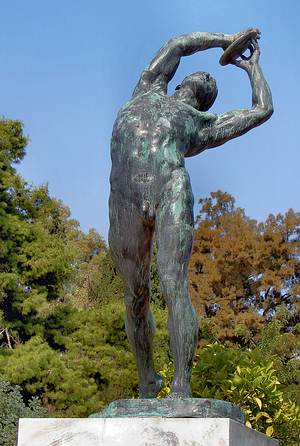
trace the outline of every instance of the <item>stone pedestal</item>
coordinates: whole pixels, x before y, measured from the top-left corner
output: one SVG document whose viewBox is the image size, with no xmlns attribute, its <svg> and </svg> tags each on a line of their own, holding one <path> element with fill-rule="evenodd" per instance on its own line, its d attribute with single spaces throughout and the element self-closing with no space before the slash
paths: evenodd
<svg viewBox="0 0 300 446">
<path fill-rule="evenodd" d="M 153 446 L 278 446 L 278 441 L 245 427 L 240 423 L 227 418 L 173 418 L 151 417 L 127 418 L 99 418 L 77 419 L 20 419 L 18 441 L 18 446 Z"/>
</svg>

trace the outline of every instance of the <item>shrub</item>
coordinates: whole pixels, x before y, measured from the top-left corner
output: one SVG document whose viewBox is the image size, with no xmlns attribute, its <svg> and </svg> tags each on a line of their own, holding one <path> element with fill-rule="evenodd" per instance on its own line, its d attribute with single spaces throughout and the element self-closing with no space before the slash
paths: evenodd
<svg viewBox="0 0 300 446">
<path fill-rule="evenodd" d="M 18 418 L 38 418 L 47 416 L 47 411 L 41 407 L 37 398 L 32 398 L 26 405 L 22 396 L 20 387 L 11 385 L 7 382 L 0 380 L 0 444 L 3 446 L 15 446 L 16 444 Z"/>
<path fill-rule="evenodd" d="M 277 373 L 269 356 L 263 355 L 258 351 L 246 351 L 236 348 L 227 348 L 217 343 L 208 346 L 204 349 L 200 358 L 194 369 L 192 384 L 194 397 L 215 398 L 230 401 L 242 407 L 246 416 L 246 425 L 270 436 L 278 438 L 282 441 L 282 446 L 299 446 L 300 430 L 300 407 L 294 402 L 286 398 L 278 380 Z"/>
</svg>

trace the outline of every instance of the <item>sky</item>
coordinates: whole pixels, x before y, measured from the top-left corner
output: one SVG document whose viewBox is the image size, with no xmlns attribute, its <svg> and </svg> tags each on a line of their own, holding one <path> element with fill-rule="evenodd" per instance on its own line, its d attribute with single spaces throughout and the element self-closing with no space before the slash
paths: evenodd
<svg viewBox="0 0 300 446">
<path fill-rule="evenodd" d="M 300 73 L 299 49 L 300 33 L 300 3 L 296 0 L 253 0 L 249 3 L 239 0 L 171 0 L 132 1 L 70 0 L 0 0 L 0 117 L 23 120 L 25 132 L 30 138 L 25 159 L 17 168 L 27 181 L 37 185 L 48 182 L 51 195 L 61 199 L 67 205 L 84 230 L 94 227 L 106 238 L 108 229 L 108 208 L 110 161 L 110 142 L 112 127 L 119 109 L 129 99 L 141 72 L 161 46 L 171 37 L 195 31 L 232 33 L 251 27 L 258 27 L 261 31 L 261 66 L 272 91 L 274 103 L 274 115 L 267 123 L 220 147 L 186 160 L 195 198 L 195 214 L 198 208 L 198 199 L 220 189 L 230 193 L 235 197 L 238 206 L 245 208 L 246 214 L 262 222 L 270 213 L 286 212 L 290 208 L 300 212 L 300 160 L 298 136 L 299 127 Z M 214 49 L 183 58 L 175 77 L 169 85 L 169 94 L 173 93 L 175 86 L 188 74 L 201 70 L 210 72 L 217 80 L 219 95 L 211 111 L 218 114 L 237 108 L 251 107 L 251 89 L 246 73 L 236 67 L 218 65 L 222 49 Z"/>
</svg>

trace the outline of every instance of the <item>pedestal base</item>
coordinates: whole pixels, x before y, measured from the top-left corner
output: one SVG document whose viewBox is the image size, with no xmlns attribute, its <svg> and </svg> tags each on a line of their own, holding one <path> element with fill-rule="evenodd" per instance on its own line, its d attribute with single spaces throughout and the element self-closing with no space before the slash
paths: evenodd
<svg viewBox="0 0 300 446">
<path fill-rule="evenodd" d="M 100 418 L 78 419 L 20 419 L 18 441 L 18 446 L 128 446 L 199 446 L 278 446 L 278 441 L 245 427 L 241 424 L 228 418 L 182 418 L 143 417 L 139 418 Z"/>
<path fill-rule="evenodd" d="M 154 399 L 126 399 L 116 400 L 111 403 L 101 412 L 90 415 L 91 418 L 136 417 L 153 417 L 176 418 L 229 418 L 243 424 L 245 423 L 245 416 L 242 410 L 239 406 L 229 402 L 215 399 L 195 398 L 170 398 Z"/>
</svg>

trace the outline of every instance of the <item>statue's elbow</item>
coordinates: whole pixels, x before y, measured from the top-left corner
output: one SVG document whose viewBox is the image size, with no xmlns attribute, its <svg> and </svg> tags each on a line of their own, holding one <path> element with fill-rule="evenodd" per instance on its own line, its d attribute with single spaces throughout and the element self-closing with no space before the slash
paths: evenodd
<svg viewBox="0 0 300 446">
<path fill-rule="evenodd" d="M 273 115 L 274 111 L 273 104 L 271 104 L 266 108 L 265 113 L 266 119 L 268 119 Z"/>
<path fill-rule="evenodd" d="M 259 107 L 258 112 L 258 118 L 259 124 L 261 124 L 269 119 L 272 115 L 274 111 L 272 103 L 268 105 L 263 107 Z"/>
</svg>

